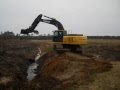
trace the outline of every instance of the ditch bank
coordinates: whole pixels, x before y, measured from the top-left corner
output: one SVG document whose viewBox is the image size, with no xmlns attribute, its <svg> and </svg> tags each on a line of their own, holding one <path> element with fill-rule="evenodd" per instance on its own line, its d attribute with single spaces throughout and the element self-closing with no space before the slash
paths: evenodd
<svg viewBox="0 0 120 90">
<path fill-rule="evenodd" d="M 0 40 L 0 89 L 3 90 L 9 89 L 14 90 L 24 88 L 24 86 L 27 81 L 27 75 L 28 75 L 27 71 L 29 66 L 32 62 L 34 62 L 35 57 L 38 52 L 38 47 L 40 47 L 40 44 L 38 43 L 33 43 L 32 41 L 22 40 Z M 44 51 L 43 48 L 42 50 Z"/>
</svg>

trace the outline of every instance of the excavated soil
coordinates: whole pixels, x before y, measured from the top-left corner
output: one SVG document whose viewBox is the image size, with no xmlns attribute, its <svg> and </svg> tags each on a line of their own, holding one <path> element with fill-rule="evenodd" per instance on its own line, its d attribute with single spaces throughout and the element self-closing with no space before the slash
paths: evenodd
<svg viewBox="0 0 120 90">
<path fill-rule="evenodd" d="M 0 41 L 0 89 L 10 89 L 14 90 L 18 89 L 23 90 L 119 90 L 120 88 L 119 83 L 120 85 L 120 80 L 119 75 L 120 77 L 120 72 L 119 68 L 120 64 L 119 59 L 120 61 L 120 42 L 115 40 L 106 40 L 108 41 L 102 40 L 89 40 L 89 44 L 83 47 L 83 54 L 75 53 L 71 52 L 57 53 L 52 49 L 52 45 L 51 41 L 35 41 L 15 40 L 9 40 L 4 41 Z M 42 54 L 41 58 L 37 62 L 39 65 L 36 71 L 37 75 L 35 78 L 30 81 L 27 80 L 27 69 L 30 64 L 30 63 L 34 62 L 35 55 L 38 53 L 38 48 L 41 48 L 42 52 Z M 105 83 L 108 83 L 113 86 L 110 86 Z"/>
<path fill-rule="evenodd" d="M 62 54 L 56 54 L 56 52 L 52 52 L 54 51 L 48 53 L 40 59 L 39 63 L 40 65 L 38 69 L 38 73 L 37 77 L 36 77 L 29 83 L 28 88 L 29 89 L 34 89 L 51 90 L 76 90 L 80 86 L 95 80 L 92 77 L 97 73 L 105 72 L 110 70 L 112 67 L 113 66 L 109 63 L 104 61 L 99 61 L 92 59 L 90 58 L 92 57 L 88 57 L 77 54 L 77 55 L 73 53 L 69 52 Z"/>
</svg>

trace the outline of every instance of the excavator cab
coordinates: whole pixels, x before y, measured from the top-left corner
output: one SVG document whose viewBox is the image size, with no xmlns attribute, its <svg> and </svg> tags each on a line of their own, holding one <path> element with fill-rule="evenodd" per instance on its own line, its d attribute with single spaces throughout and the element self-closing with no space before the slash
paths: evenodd
<svg viewBox="0 0 120 90">
<path fill-rule="evenodd" d="M 63 36 L 66 36 L 67 35 L 67 31 L 63 30 L 57 30 L 53 31 L 53 40 L 52 38 L 53 42 L 62 42 L 63 40 Z"/>
</svg>

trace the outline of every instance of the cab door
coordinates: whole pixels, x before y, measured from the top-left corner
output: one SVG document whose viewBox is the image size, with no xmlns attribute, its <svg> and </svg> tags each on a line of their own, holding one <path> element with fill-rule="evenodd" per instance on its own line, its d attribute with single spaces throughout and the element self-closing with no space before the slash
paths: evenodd
<svg viewBox="0 0 120 90">
<path fill-rule="evenodd" d="M 53 40 L 55 42 L 62 42 L 63 40 L 63 31 L 61 31 L 57 30 L 59 31 L 54 31 Z"/>
</svg>

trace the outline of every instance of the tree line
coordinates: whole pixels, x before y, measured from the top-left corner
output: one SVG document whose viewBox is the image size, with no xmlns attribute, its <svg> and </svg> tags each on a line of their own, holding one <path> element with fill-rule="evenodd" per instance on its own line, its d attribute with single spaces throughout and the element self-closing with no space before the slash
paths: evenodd
<svg viewBox="0 0 120 90">
<path fill-rule="evenodd" d="M 37 36 L 33 36 L 33 34 L 29 35 L 22 35 L 22 36 L 19 34 L 15 34 L 14 32 L 6 31 L 5 32 L 1 32 L 0 35 L 0 39 L 22 39 L 35 40 L 52 40 L 52 35 L 48 34 L 47 35 L 45 34 Z M 120 36 L 87 36 L 88 39 L 120 39 Z"/>
<path fill-rule="evenodd" d="M 32 34 L 24 35 L 16 34 L 13 32 L 7 31 L 3 33 L 2 31 L 0 34 L 0 39 L 22 39 L 35 40 L 51 40 L 52 39 L 52 35 L 48 34 L 47 35 L 45 34 L 41 35 L 43 34 L 36 36 L 35 36 Z"/>
</svg>

